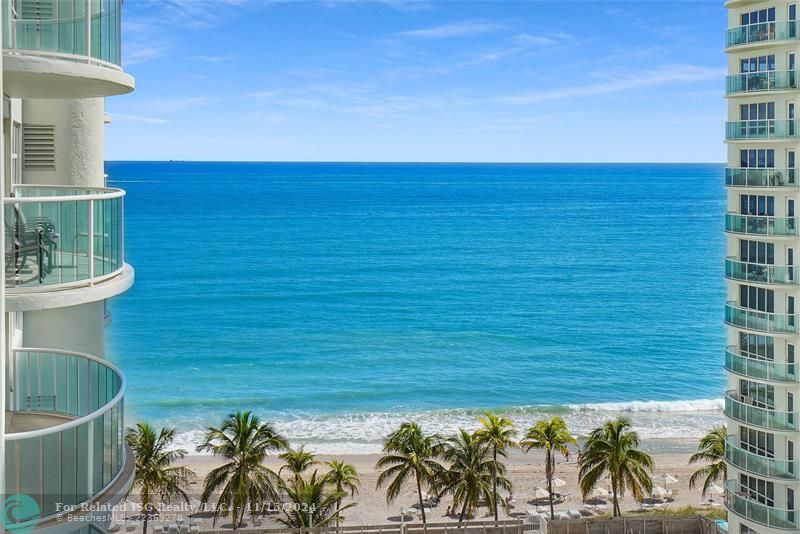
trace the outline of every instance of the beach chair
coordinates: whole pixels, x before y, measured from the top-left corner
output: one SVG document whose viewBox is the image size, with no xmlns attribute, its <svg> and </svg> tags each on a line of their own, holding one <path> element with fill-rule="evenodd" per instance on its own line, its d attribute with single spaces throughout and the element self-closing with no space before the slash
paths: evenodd
<svg viewBox="0 0 800 534">
<path fill-rule="evenodd" d="M 579 519 L 582 517 L 581 512 L 577 509 L 571 509 L 567 512 L 568 514 L 570 519 Z"/>
</svg>

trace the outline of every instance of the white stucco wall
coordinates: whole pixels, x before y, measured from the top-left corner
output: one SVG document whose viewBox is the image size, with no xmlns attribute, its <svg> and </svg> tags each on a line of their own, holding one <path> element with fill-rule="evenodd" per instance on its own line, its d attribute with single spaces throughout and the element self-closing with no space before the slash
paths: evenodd
<svg viewBox="0 0 800 534">
<path fill-rule="evenodd" d="M 87 353 L 101 357 L 105 356 L 104 309 L 103 301 L 74 306 L 37 311 L 24 312 L 23 325 L 23 345 L 29 347 L 61 349 Z"/>
<path fill-rule="evenodd" d="M 55 125 L 55 141 L 56 167 L 55 171 L 39 171 L 23 170 L 23 183 L 36 184 L 94 186 L 102 187 L 104 183 L 104 100 L 99 98 L 53 100 L 43 99 L 24 99 L 22 106 L 23 124 L 48 125 Z"/>
</svg>

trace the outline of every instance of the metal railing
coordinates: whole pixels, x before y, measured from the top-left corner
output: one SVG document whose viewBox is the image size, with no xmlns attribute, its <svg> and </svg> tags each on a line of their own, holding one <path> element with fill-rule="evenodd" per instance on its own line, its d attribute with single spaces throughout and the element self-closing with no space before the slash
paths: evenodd
<svg viewBox="0 0 800 534">
<path fill-rule="evenodd" d="M 778 265 L 754 263 L 739 261 L 734 257 L 728 257 L 725 263 L 725 275 L 728 279 L 750 282 L 777 285 L 798 285 L 800 282 L 800 272 L 796 266 L 782 266 Z"/>
<path fill-rule="evenodd" d="M 726 47 L 731 47 L 754 43 L 787 40 L 798 39 L 798 23 L 795 21 L 786 21 L 784 22 L 770 22 L 751 24 L 732 28 L 727 30 L 726 35 Z"/>
<path fill-rule="evenodd" d="M 767 381 L 786 383 L 796 383 L 800 382 L 800 374 L 798 374 L 797 364 L 781 364 L 770 361 L 760 360 L 744 356 L 738 353 L 736 346 L 728 346 L 725 355 L 725 367 L 727 370 L 740 375 Z"/>
<path fill-rule="evenodd" d="M 123 399 L 126 387 L 125 378 L 116 367 L 97 357 L 76 352 L 36 348 L 22 348 L 13 351 L 9 358 L 8 373 L 9 377 L 6 395 L 7 408 L 14 418 L 28 418 L 49 423 L 36 430 L 6 433 L 6 462 L 14 468 L 6 470 L 6 492 L 25 494 L 36 500 L 44 518 L 55 514 L 59 504 L 78 505 L 93 498 L 115 482 L 122 472 L 126 459 L 124 442 Z M 26 401 L 36 398 L 52 398 L 51 404 L 44 408 Z"/>
<path fill-rule="evenodd" d="M 761 187 L 765 188 L 798 187 L 796 179 L 796 169 L 792 168 L 781 169 L 773 168 L 725 168 L 725 184 L 729 187 Z"/>
<path fill-rule="evenodd" d="M 725 217 L 725 231 L 732 233 L 767 236 L 796 236 L 797 232 L 798 222 L 797 217 L 782 217 L 751 215 L 744 215 L 733 213 L 727 213 Z"/>
<path fill-rule="evenodd" d="M 725 403 L 724 414 L 729 417 L 738 421 L 768 429 L 783 431 L 796 431 L 798 427 L 797 423 L 798 419 L 798 412 L 780 412 L 755 406 L 741 402 L 737 391 L 731 390 L 726 393 L 724 401 Z"/>
<path fill-rule="evenodd" d="M 13 187 L 12 196 L 5 199 L 6 246 L 5 250 L 6 268 L 6 286 L 10 293 L 91 285 L 119 274 L 124 267 L 124 190 L 108 188 L 87 188 L 20 185 Z"/>
<path fill-rule="evenodd" d="M 775 508 L 749 498 L 749 495 L 740 492 L 740 487 L 736 480 L 730 480 L 726 482 L 726 490 L 725 503 L 728 510 L 740 516 L 765 526 L 785 530 L 795 530 L 797 527 L 797 513 L 793 510 L 787 510 Z"/>
<path fill-rule="evenodd" d="M 798 75 L 797 71 L 772 71 L 753 72 L 730 75 L 726 77 L 726 95 L 754 92 L 762 92 L 798 89 Z"/>
<path fill-rule="evenodd" d="M 773 119 L 765 119 L 761 120 L 752 120 L 732 121 L 726 122 L 726 140 L 747 140 L 796 139 L 800 133 L 800 125 L 796 119 L 791 120 Z"/>
<path fill-rule="evenodd" d="M 17 55 L 33 55 L 83 63 L 121 70 L 121 22 L 122 0 L 79 0 L 51 2 L 52 10 L 46 13 L 45 17 L 37 18 L 26 12 L 18 10 L 17 2 L 10 0 L 3 0 L 3 48 L 5 53 Z"/>
<path fill-rule="evenodd" d="M 728 462 L 737 467 L 751 473 L 777 479 L 788 480 L 798 480 L 798 463 L 795 461 L 786 461 L 759 455 L 743 449 L 736 445 L 737 439 L 730 435 L 726 440 L 725 451 L 725 457 Z"/>
</svg>

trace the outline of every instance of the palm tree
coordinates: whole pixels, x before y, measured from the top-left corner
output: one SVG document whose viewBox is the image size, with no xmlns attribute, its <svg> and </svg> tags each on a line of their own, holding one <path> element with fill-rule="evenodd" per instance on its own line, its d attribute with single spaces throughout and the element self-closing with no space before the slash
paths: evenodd
<svg viewBox="0 0 800 534">
<path fill-rule="evenodd" d="M 691 464 L 703 462 L 710 462 L 694 472 L 689 481 L 689 487 L 694 489 L 701 478 L 705 477 L 702 488 L 702 496 L 705 496 L 711 484 L 717 481 L 723 481 L 727 479 L 727 467 L 724 460 L 727 435 L 727 430 L 725 426 L 720 426 L 714 428 L 707 434 L 701 438 L 699 442 L 698 451 L 690 457 L 689 462 Z"/>
<path fill-rule="evenodd" d="M 443 447 L 441 437 L 434 435 L 425 435 L 417 423 L 405 422 L 385 439 L 383 450 L 383 455 L 376 464 L 376 469 L 383 470 L 380 474 L 377 481 L 377 488 L 388 482 L 387 493 L 387 502 L 391 503 L 399 496 L 405 484 L 413 479 L 416 485 L 419 505 L 422 516 L 423 524 L 427 523 L 422 494 L 422 486 L 430 487 L 434 486 L 444 469 L 435 459 L 441 456 Z"/>
<path fill-rule="evenodd" d="M 282 507 L 287 518 L 278 518 L 279 521 L 288 527 L 295 528 L 328 527 L 334 522 L 338 525 L 343 510 L 353 507 L 356 503 L 351 503 L 341 508 L 339 503 L 346 493 L 337 491 L 328 491 L 330 484 L 325 476 L 318 476 L 316 469 L 307 481 L 301 477 L 296 478 L 290 483 L 280 482 L 282 490 L 294 506 L 290 507 Z"/>
<path fill-rule="evenodd" d="M 157 432 L 149 423 L 139 422 L 135 426 L 126 430 L 125 442 L 132 451 L 135 459 L 135 474 L 132 488 L 138 488 L 144 513 L 143 534 L 147 534 L 148 522 L 154 511 L 153 502 L 155 498 L 168 502 L 178 497 L 189 503 L 188 497 L 183 489 L 195 474 L 185 467 L 172 465 L 182 458 L 188 453 L 183 449 L 169 450 L 174 440 L 175 430 L 162 428 Z"/>
<path fill-rule="evenodd" d="M 225 464 L 210 471 L 205 478 L 201 502 L 205 506 L 213 493 L 222 488 L 215 507 L 214 525 L 220 515 L 225 516 L 230 512 L 233 520 L 233 529 L 237 530 L 249 506 L 259 505 L 269 498 L 277 496 L 275 484 L 279 476 L 261 464 L 268 454 L 288 448 L 288 443 L 271 425 L 261 422 L 257 416 L 248 411 L 242 412 L 238 411 L 229 415 L 219 427 L 209 427 L 203 444 L 197 447 L 197 452 L 208 451 L 227 460 Z"/>
<path fill-rule="evenodd" d="M 614 518 L 621 515 L 618 498 L 624 496 L 626 489 L 630 489 L 634 497 L 640 501 L 644 498 L 644 494 L 652 492 L 653 483 L 649 473 L 654 469 L 654 460 L 649 454 L 637 449 L 640 443 L 637 433 L 631 429 L 630 423 L 624 417 L 608 421 L 602 426 L 592 431 L 579 455 L 579 483 L 584 499 L 589 495 L 603 476 L 607 474 L 611 482 Z"/>
<path fill-rule="evenodd" d="M 490 446 L 492 450 L 493 459 L 492 478 L 494 519 L 498 522 L 497 476 L 498 454 L 506 458 L 506 449 L 517 446 L 514 440 L 517 433 L 514 427 L 514 423 L 509 419 L 502 417 L 490 412 L 486 412 L 479 419 L 482 426 L 475 433 L 478 440 Z"/>
<path fill-rule="evenodd" d="M 295 480 L 299 479 L 306 470 L 317 462 L 313 453 L 304 450 L 304 445 L 297 450 L 289 448 L 278 456 L 286 463 L 279 470 L 279 474 L 285 469 L 289 470 L 293 475 Z"/>
<path fill-rule="evenodd" d="M 345 495 L 349 492 L 350 496 L 353 497 L 358 493 L 360 484 L 358 474 L 354 466 L 338 459 L 326 463 L 329 469 L 325 476 L 325 481 L 334 488 L 337 494 Z M 337 508 L 341 510 L 341 496 L 337 501 Z M 340 525 L 338 515 L 336 521 L 336 526 Z"/>
<path fill-rule="evenodd" d="M 554 519 L 553 485 L 553 478 L 555 477 L 556 453 L 561 454 L 565 460 L 569 460 L 569 444 L 576 445 L 576 440 L 571 434 L 564 420 L 559 417 L 554 417 L 548 420 L 541 420 L 529 428 L 520 444 L 527 452 L 534 448 L 545 450 L 545 471 L 548 487 L 551 518 Z"/>
<path fill-rule="evenodd" d="M 472 434 L 460 428 L 459 433 L 455 436 L 448 439 L 442 457 L 451 464 L 450 468 L 442 477 L 443 482 L 442 493 L 453 493 L 454 499 L 454 507 L 461 506 L 459 522 L 463 521 L 468 511 L 477 509 L 479 501 L 484 498 L 491 510 L 495 504 L 494 495 L 495 484 L 510 491 L 511 483 L 505 476 L 505 465 L 494 463 L 492 455 L 491 446 L 483 441 L 476 434 Z"/>
</svg>

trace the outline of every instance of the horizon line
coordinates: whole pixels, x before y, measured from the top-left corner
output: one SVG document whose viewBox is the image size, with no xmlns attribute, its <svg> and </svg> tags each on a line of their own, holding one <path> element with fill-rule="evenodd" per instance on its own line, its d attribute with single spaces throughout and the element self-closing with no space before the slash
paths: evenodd
<svg viewBox="0 0 800 534">
<path fill-rule="evenodd" d="M 165 159 L 105 159 L 104 163 L 126 163 L 130 162 L 139 163 L 260 163 L 283 164 L 391 164 L 401 165 L 406 164 L 413 165 L 417 164 L 468 165 L 596 165 L 727 165 L 725 161 L 715 162 L 685 161 L 687 162 L 667 161 L 660 162 L 654 161 L 580 161 L 576 162 L 568 161 L 439 161 L 402 161 L 380 160 L 240 160 Z"/>
</svg>

